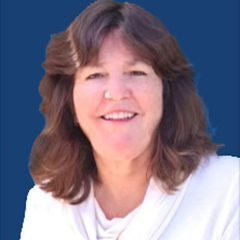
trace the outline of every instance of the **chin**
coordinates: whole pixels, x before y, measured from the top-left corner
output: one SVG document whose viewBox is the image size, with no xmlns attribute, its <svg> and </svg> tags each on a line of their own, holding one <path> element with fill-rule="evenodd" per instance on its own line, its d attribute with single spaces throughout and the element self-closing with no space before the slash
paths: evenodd
<svg viewBox="0 0 240 240">
<path fill-rule="evenodd" d="M 135 159 L 142 156 L 147 152 L 146 150 L 147 148 L 138 144 L 140 142 L 131 143 L 124 141 L 126 142 L 112 142 L 104 146 L 104 156 L 107 156 L 107 158 L 118 160 L 130 160 Z"/>
</svg>

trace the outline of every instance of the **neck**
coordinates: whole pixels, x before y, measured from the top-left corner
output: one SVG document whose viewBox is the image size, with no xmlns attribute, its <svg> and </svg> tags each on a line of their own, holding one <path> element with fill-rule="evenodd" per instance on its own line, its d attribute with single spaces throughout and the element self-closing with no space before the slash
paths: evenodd
<svg viewBox="0 0 240 240">
<path fill-rule="evenodd" d="M 143 201 L 150 178 L 150 174 L 148 171 L 148 167 L 149 161 L 143 160 L 119 161 L 114 162 L 105 160 L 100 158 L 96 158 L 96 162 L 98 170 L 98 175 L 100 179 L 100 183 L 95 183 L 95 197 L 107 218 L 122 217 L 126 215 L 138 206 Z"/>
</svg>

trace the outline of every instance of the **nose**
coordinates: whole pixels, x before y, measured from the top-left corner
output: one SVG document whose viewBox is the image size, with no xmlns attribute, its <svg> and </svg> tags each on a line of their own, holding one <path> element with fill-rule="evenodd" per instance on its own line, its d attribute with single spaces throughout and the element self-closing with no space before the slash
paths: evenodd
<svg viewBox="0 0 240 240">
<path fill-rule="evenodd" d="M 117 101 L 129 98 L 131 94 L 130 88 L 129 88 L 126 77 L 124 76 L 118 76 L 116 75 L 109 78 L 107 82 L 105 92 L 105 96 L 103 96 L 107 99 L 110 99 L 116 101 Z"/>
</svg>

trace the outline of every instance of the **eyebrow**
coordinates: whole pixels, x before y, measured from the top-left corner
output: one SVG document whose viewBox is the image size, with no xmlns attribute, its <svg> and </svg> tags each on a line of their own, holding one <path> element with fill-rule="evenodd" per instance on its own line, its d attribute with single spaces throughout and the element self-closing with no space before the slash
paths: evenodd
<svg viewBox="0 0 240 240">
<path fill-rule="evenodd" d="M 125 64 L 129 66 L 134 66 L 138 64 L 145 64 L 147 63 L 141 60 L 132 60 L 134 61 L 129 61 Z"/>
<path fill-rule="evenodd" d="M 126 64 L 125 62 L 126 66 L 131 66 L 129 67 L 136 66 L 138 64 L 144 64 L 149 65 L 147 62 L 139 59 L 135 59 L 131 61 L 127 61 Z M 88 66 L 90 67 L 102 67 L 104 66 L 104 62 L 95 62 L 97 63 L 93 63 Z"/>
</svg>

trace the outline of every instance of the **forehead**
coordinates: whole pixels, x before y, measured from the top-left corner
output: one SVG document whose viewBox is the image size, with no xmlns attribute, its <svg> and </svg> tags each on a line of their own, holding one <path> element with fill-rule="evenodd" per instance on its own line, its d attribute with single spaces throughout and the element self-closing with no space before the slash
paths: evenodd
<svg viewBox="0 0 240 240">
<path fill-rule="evenodd" d="M 148 65 L 151 65 L 149 61 L 145 58 L 141 57 L 141 55 L 126 39 L 123 34 L 121 30 L 117 29 L 108 34 L 103 40 L 98 51 L 98 52 L 94 58 L 90 61 L 88 65 L 90 66 L 101 67 L 110 59 L 110 60 L 114 59 L 114 62 L 117 62 L 121 60 L 124 60 L 126 65 L 131 66 L 139 65 L 140 64 L 144 63 Z"/>
</svg>

